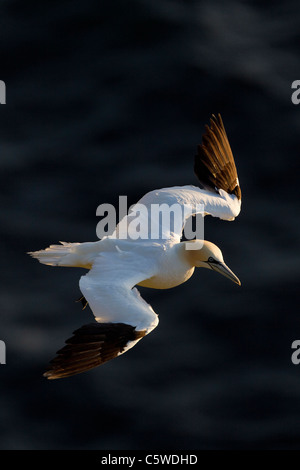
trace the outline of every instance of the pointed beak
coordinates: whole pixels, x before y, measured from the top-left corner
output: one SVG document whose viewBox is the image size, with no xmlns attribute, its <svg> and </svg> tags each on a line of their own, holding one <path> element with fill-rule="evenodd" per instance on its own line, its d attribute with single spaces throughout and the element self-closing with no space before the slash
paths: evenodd
<svg viewBox="0 0 300 470">
<path fill-rule="evenodd" d="M 228 266 L 224 263 L 218 262 L 220 263 L 208 263 L 213 270 L 225 276 L 234 282 L 239 285 L 241 285 L 241 283 L 237 276 L 232 272 Z"/>
</svg>

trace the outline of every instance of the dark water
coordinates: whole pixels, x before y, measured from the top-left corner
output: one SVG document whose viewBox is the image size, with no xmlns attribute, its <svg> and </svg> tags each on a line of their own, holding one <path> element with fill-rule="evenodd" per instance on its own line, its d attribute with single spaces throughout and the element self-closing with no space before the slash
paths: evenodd
<svg viewBox="0 0 300 470">
<path fill-rule="evenodd" d="M 220 2 L 150 0 L 102 2 L 93 1 L 27 2 L 12 0 L 0 3 L 0 79 L 7 83 L 7 105 L 0 107 L 1 231 L 1 295 L 0 338 L 7 343 L 7 365 L 0 365 L 0 448 L 5 449 L 177 449 L 300 448 L 300 368 L 291 363 L 291 342 L 300 338 L 299 287 L 299 127 L 300 107 L 291 103 L 291 83 L 300 78 L 299 3 L 295 1 L 277 2 L 236 1 Z M 150 189 L 181 184 L 197 184 L 192 169 L 194 152 L 211 113 L 221 112 L 238 166 L 243 195 L 243 212 L 233 224 L 207 218 L 205 224 L 206 238 L 221 246 L 226 262 L 242 280 L 241 288 L 212 272 L 199 270 L 188 283 L 166 292 L 141 289 L 143 296 L 160 315 L 160 326 L 127 354 L 93 371 L 68 379 L 50 382 L 41 377 L 49 361 L 74 329 L 92 320 L 92 314 L 73 301 L 80 295 L 78 282 L 81 270 L 47 268 L 24 254 L 59 241 L 96 241 L 96 208 L 102 202 L 117 204 L 119 195 L 127 194 L 130 205 Z"/>
</svg>

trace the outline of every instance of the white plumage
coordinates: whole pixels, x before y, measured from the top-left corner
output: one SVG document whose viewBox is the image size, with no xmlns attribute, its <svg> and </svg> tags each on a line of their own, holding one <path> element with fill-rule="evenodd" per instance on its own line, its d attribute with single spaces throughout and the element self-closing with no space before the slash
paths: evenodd
<svg viewBox="0 0 300 470">
<path fill-rule="evenodd" d="M 152 288 L 163 289 L 174 287 L 188 280 L 193 274 L 195 267 L 203 267 L 217 271 L 240 285 L 239 280 L 225 264 L 221 250 L 215 245 L 205 240 L 181 241 L 182 231 L 186 222 L 187 214 L 184 209 L 193 207 L 192 214 L 200 213 L 230 221 L 237 217 L 241 208 L 241 193 L 234 160 L 220 115 L 211 119 L 211 126 L 206 128 L 202 143 L 198 148 L 194 169 L 202 187 L 189 186 L 166 188 L 151 191 L 142 197 L 133 210 L 119 224 L 113 234 L 97 242 L 77 243 L 62 243 L 30 254 L 44 264 L 55 266 L 85 267 L 89 272 L 81 277 L 79 282 L 83 304 L 88 303 L 97 321 L 77 330 L 51 363 L 51 367 L 44 375 L 51 379 L 70 376 L 93 368 L 125 352 L 158 325 L 158 318 L 150 305 L 143 300 L 135 286 L 139 285 Z M 155 221 L 151 210 L 154 204 L 170 206 L 174 204 L 180 205 L 181 211 L 175 225 L 171 226 Z M 130 227 L 135 215 L 134 210 L 141 205 L 148 210 L 138 219 L 150 236 L 150 227 L 157 229 L 158 237 L 135 240 L 130 236 Z M 126 240 L 120 238 L 120 233 L 126 231 L 129 235 Z M 196 209 L 202 204 L 201 210 Z"/>
</svg>

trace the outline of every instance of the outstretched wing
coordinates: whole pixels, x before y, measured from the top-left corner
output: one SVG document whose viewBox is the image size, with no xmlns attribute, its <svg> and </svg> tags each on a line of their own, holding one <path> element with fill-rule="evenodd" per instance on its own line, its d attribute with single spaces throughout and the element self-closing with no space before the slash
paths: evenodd
<svg viewBox="0 0 300 470">
<path fill-rule="evenodd" d="M 241 190 L 239 185 L 236 167 L 223 123 L 220 114 L 217 118 L 213 115 L 211 119 L 211 127 L 206 126 L 206 132 L 204 136 L 202 145 L 198 145 L 198 153 L 195 159 L 194 169 L 202 187 L 188 186 L 165 188 L 151 191 L 142 197 L 127 216 L 123 218 L 112 235 L 113 238 L 119 238 L 136 239 L 136 228 L 139 224 L 141 238 L 145 240 L 157 241 L 161 243 L 165 240 L 171 240 L 175 242 L 179 242 L 187 219 L 192 215 L 198 214 L 207 215 L 230 221 L 234 220 L 240 212 L 241 206 Z"/>
<path fill-rule="evenodd" d="M 147 259 L 134 253 L 123 252 L 111 253 L 112 252 L 99 255 L 90 271 L 80 279 L 80 288 L 95 316 L 96 322 L 83 326 L 74 332 L 74 336 L 67 340 L 65 346 L 57 352 L 57 356 L 50 362 L 50 369 L 43 375 L 50 379 L 54 379 L 71 376 L 94 368 L 122 354 L 132 347 L 141 339 L 155 328 L 158 323 L 158 318 L 150 305 L 142 299 L 137 289 L 132 286 L 150 277 L 155 273 L 155 265 Z"/>
</svg>

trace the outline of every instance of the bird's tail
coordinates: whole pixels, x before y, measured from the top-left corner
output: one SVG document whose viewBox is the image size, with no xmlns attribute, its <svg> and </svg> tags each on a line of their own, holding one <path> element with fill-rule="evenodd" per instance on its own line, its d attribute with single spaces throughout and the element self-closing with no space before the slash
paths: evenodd
<svg viewBox="0 0 300 470">
<path fill-rule="evenodd" d="M 81 264 L 81 260 L 78 251 L 78 246 L 83 245 L 80 243 L 73 243 L 61 242 L 60 241 L 61 245 L 50 245 L 47 249 L 27 253 L 34 258 L 38 259 L 40 263 L 47 265 L 54 266 L 68 266 L 89 267 Z"/>
</svg>

